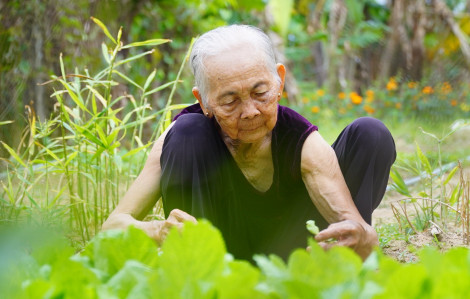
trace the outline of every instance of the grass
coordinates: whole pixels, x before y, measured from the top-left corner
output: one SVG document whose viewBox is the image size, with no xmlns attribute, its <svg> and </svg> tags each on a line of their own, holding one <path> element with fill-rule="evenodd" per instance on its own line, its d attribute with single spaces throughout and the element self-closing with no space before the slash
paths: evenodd
<svg viewBox="0 0 470 299">
<path fill-rule="evenodd" d="M 468 136 L 469 123 L 467 119 L 458 129 L 454 124 L 442 122 L 431 125 L 425 124 L 419 128 L 410 130 L 403 127 L 403 137 L 397 137 L 403 140 L 413 138 L 412 145 L 399 148 L 398 158 L 391 175 L 393 189 L 398 192 L 387 201 L 393 211 L 395 219 L 395 227 L 400 234 L 381 225 L 376 227 L 382 240 L 405 240 L 407 244 L 414 245 L 409 241 L 411 237 L 423 235 L 422 239 L 433 236 L 426 245 L 446 249 L 446 243 L 462 245 L 468 245 L 469 218 L 469 196 L 468 187 L 469 183 L 468 172 L 470 149 L 470 142 Z M 419 181 L 414 186 L 406 186 L 402 178 L 419 177 Z M 436 231 L 442 231 L 437 239 Z M 403 252 L 409 252 L 408 248 L 402 248 Z M 412 137 L 406 135 L 407 130 Z M 382 247 L 386 242 L 381 242 Z"/>
<path fill-rule="evenodd" d="M 468 120 L 459 128 L 453 131 L 456 123 L 455 119 L 441 119 L 433 122 L 428 119 L 415 117 L 405 118 L 389 117 L 385 116 L 382 120 L 392 133 L 397 147 L 397 158 L 393 170 L 399 173 L 403 180 L 418 177 L 422 177 L 415 185 L 406 187 L 406 192 L 398 193 L 392 190 L 387 193 L 395 193 L 392 197 L 393 204 L 387 203 L 390 209 L 394 210 L 394 217 L 387 223 L 379 223 L 375 227 L 379 235 L 380 246 L 384 249 L 391 241 L 403 241 L 410 245 L 410 237 L 428 231 L 434 222 L 445 230 L 444 234 L 450 231 L 455 232 L 463 239 L 467 238 L 469 228 L 468 219 L 468 195 L 464 194 L 463 190 L 468 184 L 468 178 L 460 174 L 460 170 L 454 166 L 459 162 L 464 170 L 470 165 L 470 138 L 468 133 L 470 129 Z M 310 121 L 319 125 L 319 131 L 328 143 L 332 144 L 343 128 L 353 121 L 355 117 L 345 117 L 337 119 L 328 118 L 306 112 Z M 429 246 L 440 247 L 440 242 L 432 242 Z M 396 184 L 397 177 L 392 176 L 390 183 Z M 438 171 L 441 167 L 451 165 L 443 171 Z M 410 251 L 406 247 L 403 251 Z M 386 195 L 386 201 L 390 195 Z"/>
<path fill-rule="evenodd" d="M 123 193 L 143 166 L 151 143 L 142 143 L 144 127 L 151 128 L 152 132 L 150 140 L 154 140 L 166 127 L 171 120 L 171 110 L 183 108 L 185 105 L 172 105 L 172 98 L 184 65 L 185 59 L 175 80 L 159 86 L 154 86 L 155 71 L 149 74 L 145 82 L 139 83 L 135 82 L 124 74 L 126 64 L 151 54 L 153 50 L 141 52 L 131 57 L 122 57 L 121 50 L 136 47 L 154 47 L 170 40 L 155 39 L 126 45 L 120 41 L 121 29 L 114 40 L 104 24 L 93 18 L 111 40 L 113 47 L 102 46 L 102 55 L 107 64 L 104 69 L 92 75 L 85 69 L 81 74 L 77 68 L 71 73 L 67 73 L 60 56 L 61 76 L 55 76 L 45 84 L 55 84 L 54 93 L 50 96 L 55 99 L 57 112 L 44 122 L 38 122 L 33 109 L 29 107 L 28 125 L 18 149 L 14 149 L 2 142 L 2 146 L 11 154 L 10 160 L 4 159 L 7 169 L 5 177 L 1 179 L 0 200 L 0 224 L 23 223 L 34 225 L 66 226 L 77 243 L 84 244 L 98 232 L 103 222 L 117 204 Z M 148 97 L 164 88 L 173 88 L 164 108 L 158 111 L 153 111 L 148 102 Z M 112 91 L 119 83 L 135 86 L 136 94 L 115 95 Z M 129 140 L 126 147 L 121 143 L 125 140 Z"/>
<path fill-rule="evenodd" d="M 96 233 L 143 166 L 153 140 L 167 127 L 171 120 L 171 111 L 185 105 L 172 105 L 172 97 L 178 85 L 185 59 L 174 81 L 154 87 L 155 71 L 151 72 L 144 82 L 135 82 L 125 74 L 126 65 L 151 54 L 152 50 L 142 51 L 130 57 L 123 57 L 120 50 L 135 47 L 154 47 L 169 40 L 152 40 L 125 45 L 120 41 L 121 31 L 114 38 L 99 20 L 93 19 L 105 32 L 112 46 L 102 45 L 102 54 L 107 66 L 95 74 L 90 74 L 86 69 L 81 72 L 77 69 L 67 73 L 60 57 L 61 75 L 53 77 L 47 84 L 54 84 L 55 92 L 50 96 L 55 99 L 57 111 L 47 121 L 38 122 L 33 109 L 28 107 L 28 126 L 24 132 L 20 147 L 15 149 L 4 143 L 1 144 L 11 155 L 10 159 L 4 159 L 6 170 L 0 180 L 0 224 L 5 225 L 23 223 L 35 226 L 67 227 L 72 240 L 80 247 Z M 397 144 L 399 173 L 405 178 L 417 175 L 428 168 L 432 168 L 470 156 L 470 139 L 458 131 L 441 142 L 436 140 L 447 134 L 452 121 L 440 119 L 436 123 L 415 117 L 406 118 L 394 113 L 381 118 L 393 134 Z M 418 186 L 403 193 L 409 202 L 403 201 L 414 209 L 415 214 L 408 214 L 402 209 L 398 210 L 396 225 L 377 227 L 382 244 L 403 234 L 407 237 L 412 231 L 426 229 L 430 220 L 458 221 L 469 236 L 468 194 L 464 190 L 469 181 L 461 178 L 458 184 L 445 189 L 444 174 L 423 179 Z M 304 115 L 312 122 L 319 126 L 320 132 L 327 142 L 333 143 L 343 128 L 359 115 L 352 114 L 337 118 L 331 118 L 335 111 L 323 109 L 318 115 L 305 107 L 292 107 Z M 164 108 L 158 111 L 152 111 L 147 98 L 164 88 L 172 88 Z M 113 88 L 119 84 L 133 86 L 135 93 L 120 95 L 113 93 Z M 436 206 L 431 200 L 458 206 L 459 213 L 452 214 L 440 204 Z M 143 143 L 145 130 L 151 131 L 150 142 Z M 161 214 L 162 208 L 160 203 L 154 210 L 154 214 Z M 437 136 L 437 139 L 423 133 L 420 128 Z M 414 166 L 406 169 L 403 165 Z M 415 143 L 420 145 L 419 152 Z M 9 125 L 6 121 L 0 125 Z"/>
</svg>

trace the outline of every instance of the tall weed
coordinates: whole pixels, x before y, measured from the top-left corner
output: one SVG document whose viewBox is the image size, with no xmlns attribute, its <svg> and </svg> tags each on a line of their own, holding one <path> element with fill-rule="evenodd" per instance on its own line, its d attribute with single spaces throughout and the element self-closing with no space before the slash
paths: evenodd
<svg viewBox="0 0 470 299">
<path fill-rule="evenodd" d="M 447 138 L 463 127 L 469 124 L 461 119 L 453 123 L 448 131 L 440 138 L 433 134 L 422 130 L 423 134 L 431 138 L 436 142 L 437 152 L 437 160 L 433 161 L 423 152 L 418 144 L 416 144 L 416 154 L 414 158 L 401 161 L 394 166 L 391 173 L 391 177 L 393 181 L 392 188 L 405 197 L 397 202 L 399 209 L 392 203 L 392 208 L 397 219 L 401 227 L 405 226 L 410 228 L 414 231 L 421 231 L 439 222 L 444 229 L 454 220 L 456 226 L 462 219 L 466 219 L 465 212 L 469 205 L 462 202 L 461 203 L 465 182 L 462 174 L 457 182 L 451 183 L 451 181 L 460 168 L 462 173 L 462 167 L 460 163 L 455 162 L 443 165 L 441 147 Z M 401 173 L 416 177 L 407 180 L 403 180 Z M 412 207 L 414 211 L 413 220 L 410 213 L 407 209 L 407 205 Z M 418 181 L 418 187 L 411 189 L 408 186 Z"/>
<path fill-rule="evenodd" d="M 106 66 L 94 76 L 85 69 L 82 74 L 77 67 L 73 73 L 66 72 L 61 54 L 60 60 L 61 74 L 43 84 L 54 84 L 54 91 L 50 98 L 56 99 L 55 111 L 47 121 L 39 122 L 32 107 L 28 107 L 28 125 L 19 148 L 15 149 L 2 142 L 3 147 L 9 152 L 8 169 L 1 181 L 0 202 L 0 222 L 16 224 L 21 223 L 55 225 L 67 225 L 78 242 L 82 244 L 96 234 L 104 220 L 117 204 L 122 193 L 134 176 L 142 167 L 152 142 L 166 127 L 171 119 L 171 111 L 186 105 L 172 105 L 172 96 L 179 82 L 185 59 L 175 80 L 153 88 L 156 71 L 151 72 L 143 84 L 134 81 L 125 74 L 126 66 L 136 60 L 152 54 L 154 50 L 143 51 L 133 56 L 123 57 L 121 50 L 140 47 L 149 48 L 171 41 L 166 39 L 155 39 L 127 44 L 121 41 L 122 27 L 114 38 L 103 23 L 96 18 L 92 18 L 109 39 L 110 47 L 104 42 L 101 50 Z M 147 98 L 163 89 L 172 87 L 172 92 L 164 109 L 153 111 Z M 138 94 L 120 94 L 113 89 L 120 84 L 132 85 L 138 90 Z M 152 128 L 150 142 L 143 143 L 144 128 Z"/>
</svg>

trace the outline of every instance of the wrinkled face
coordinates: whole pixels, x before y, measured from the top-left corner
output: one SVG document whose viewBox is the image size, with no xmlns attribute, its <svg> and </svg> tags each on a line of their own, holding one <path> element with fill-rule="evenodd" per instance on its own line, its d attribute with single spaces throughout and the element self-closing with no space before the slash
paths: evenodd
<svg viewBox="0 0 470 299">
<path fill-rule="evenodd" d="M 284 74 L 280 74 L 282 81 L 281 85 L 275 76 L 266 66 L 261 54 L 256 55 L 253 50 L 245 47 L 224 53 L 218 56 L 207 59 L 205 63 L 208 86 L 207 96 L 208 100 L 206 109 L 215 117 L 222 130 L 230 139 L 243 143 L 253 143 L 261 140 L 270 134 L 277 122 L 277 105 L 280 98 L 279 93 L 282 93 Z"/>
</svg>

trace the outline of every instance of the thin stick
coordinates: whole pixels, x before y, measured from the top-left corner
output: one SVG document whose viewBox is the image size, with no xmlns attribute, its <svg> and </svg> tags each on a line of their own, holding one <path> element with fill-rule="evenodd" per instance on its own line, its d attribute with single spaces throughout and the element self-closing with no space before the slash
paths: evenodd
<svg viewBox="0 0 470 299">
<path fill-rule="evenodd" d="M 402 233 L 404 232 L 402 227 L 401 222 L 399 215 L 399 213 L 396 207 L 392 204 L 391 205 L 392 211 L 399 225 L 399 228 Z"/>
<path fill-rule="evenodd" d="M 402 201 L 415 199 L 418 200 L 424 200 L 433 202 L 444 205 L 455 211 L 457 214 L 458 212 L 458 210 L 450 205 L 446 203 L 442 202 L 441 201 L 430 198 L 420 197 L 410 197 L 406 198 L 399 199 L 393 200 L 390 201 L 392 202 L 398 202 Z"/>
<path fill-rule="evenodd" d="M 404 203 L 404 208 L 400 205 L 399 205 L 400 207 L 403 211 L 406 219 L 408 223 L 416 235 L 417 233 L 417 231 L 416 230 L 409 219 L 409 218 L 406 211 L 406 203 Z"/>
</svg>

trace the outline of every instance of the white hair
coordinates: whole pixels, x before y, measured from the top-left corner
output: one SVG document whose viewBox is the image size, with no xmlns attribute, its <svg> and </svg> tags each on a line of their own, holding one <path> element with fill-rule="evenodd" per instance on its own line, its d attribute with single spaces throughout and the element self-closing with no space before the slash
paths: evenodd
<svg viewBox="0 0 470 299">
<path fill-rule="evenodd" d="M 206 58 L 213 57 L 241 45 L 248 44 L 254 48 L 259 49 L 268 69 L 274 74 L 277 81 L 280 85 L 281 79 L 277 73 L 275 56 L 272 43 L 269 37 L 262 31 L 256 27 L 248 25 L 231 25 L 219 27 L 207 32 L 198 38 L 193 47 L 190 56 L 190 66 L 195 78 L 195 84 L 199 89 L 203 104 L 207 105 L 208 100 L 207 97 L 208 87 L 206 71 L 204 64 Z"/>
</svg>

